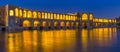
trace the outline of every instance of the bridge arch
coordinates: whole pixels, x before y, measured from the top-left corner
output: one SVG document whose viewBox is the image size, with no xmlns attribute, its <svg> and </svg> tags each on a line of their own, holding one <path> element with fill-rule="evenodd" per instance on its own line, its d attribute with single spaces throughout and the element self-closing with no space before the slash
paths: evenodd
<svg viewBox="0 0 120 52">
<path fill-rule="evenodd" d="M 62 20 L 62 22 L 60 22 L 60 26 L 62 27 L 66 25 L 65 24 Z"/>
<path fill-rule="evenodd" d="M 30 21 L 28 20 L 24 20 L 23 23 L 23 27 L 30 27 L 31 25 Z"/>
<path fill-rule="evenodd" d="M 79 26 L 79 22 L 76 22 L 76 26 L 78 27 Z"/>
<path fill-rule="evenodd" d="M 90 16 L 90 20 L 93 20 L 93 14 L 88 15 Z"/>
<path fill-rule="evenodd" d="M 82 20 L 88 20 L 88 16 L 85 12 L 83 15 L 82 13 Z"/>
<path fill-rule="evenodd" d="M 82 22 L 82 27 L 87 28 L 88 24 L 87 22 Z"/>
<path fill-rule="evenodd" d="M 52 22 L 48 22 L 48 25 L 49 27 L 52 26 Z"/>
<path fill-rule="evenodd" d="M 66 26 L 69 27 L 70 26 L 70 22 L 66 22 Z"/>
<path fill-rule="evenodd" d="M 58 22 L 57 21 L 55 22 L 54 23 L 55 28 L 57 25 L 58 27 Z"/>
<path fill-rule="evenodd" d="M 71 26 L 74 26 L 74 22 L 71 22 Z"/>
<path fill-rule="evenodd" d="M 40 26 L 40 22 L 36 20 L 35 22 L 34 20 L 34 27 L 39 27 Z"/>
<path fill-rule="evenodd" d="M 44 22 L 43 20 L 42 25 L 44 28 L 47 24 L 47 22 L 45 21 Z"/>
</svg>

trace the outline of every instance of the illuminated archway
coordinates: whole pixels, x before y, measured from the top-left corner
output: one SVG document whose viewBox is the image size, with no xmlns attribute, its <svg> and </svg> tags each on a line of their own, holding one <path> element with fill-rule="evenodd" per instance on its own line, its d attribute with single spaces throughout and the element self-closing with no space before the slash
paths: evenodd
<svg viewBox="0 0 120 52">
<path fill-rule="evenodd" d="M 70 22 L 66 22 L 66 25 L 67 27 L 70 26 Z"/>
<path fill-rule="evenodd" d="M 78 27 L 79 26 L 79 22 L 76 22 L 76 26 Z"/>
<path fill-rule="evenodd" d="M 23 13 L 21 8 L 19 11 L 19 18 L 20 16 L 21 18 Z"/>
<path fill-rule="evenodd" d="M 32 16 L 32 12 L 30 11 L 28 11 L 27 16 L 29 18 L 33 17 Z"/>
<path fill-rule="evenodd" d="M 41 18 L 41 14 L 42 13 L 38 12 L 38 18 Z"/>
<path fill-rule="evenodd" d="M 39 27 L 40 26 L 40 22 L 38 21 L 34 21 L 34 27 Z"/>
<path fill-rule="evenodd" d="M 46 25 L 46 21 L 43 21 L 42 24 L 43 27 L 47 26 Z"/>
<path fill-rule="evenodd" d="M 33 18 L 37 18 L 37 12 L 35 10 L 33 13 Z"/>
<path fill-rule="evenodd" d="M 58 24 L 58 22 L 54 22 L 54 23 L 55 28 Z"/>
<path fill-rule="evenodd" d="M 60 23 L 61 28 L 62 27 L 65 25 L 63 21 Z"/>
<path fill-rule="evenodd" d="M 95 22 L 95 26 L 98 26 L 100 24 L 96 23 Z"/>
<path fill-rule="evenodd" d="M 18 16 L 19 14 L 18 10 L 19 12 L 18 8 L 15 8 L 15 16 L 19 17 Z"/>
<path fill-rule="evenodd" d="M 52 24 L 52 22 L 49 22 L 48 24 L 49 28 Z"/>
<path fill-rule="evenodd" d="M 85 12 L 82 16 L 82 20 L 88 20 L 88 16 Z"/>
<path fill-rule="evenodd" d="M 23 12 L 23 17 L 26 18 L 27 14 L 26 16 L 27 12 L 25 9 Z"/>
<path fill-rule="evenodd" d="M 82 22 L 82 26 L 85 27 L 89 26 L 88 25 L 88 23 L 86 22 Z"/>
<path fill-rule="evenodd" d="M 94 19 L 93 18 L 93 14 L 90 14 L 90 20 Z"/>
<path fill-rule="evenodd" d="M 71 22 L 71 26 L 74 26 L 74 22 Z"/>
<path fill-rule="evenodd" d="M 30 27 L 31 26 L 30 21 L 26 20 L 24 20 L 23 23 L 23 27 Z"/>
<path fill-rule="evenodd" d="M 10 16 L 14 16 L 14 11 L 12 10 L 10 10 L 9 13 Z"/>
</svg>

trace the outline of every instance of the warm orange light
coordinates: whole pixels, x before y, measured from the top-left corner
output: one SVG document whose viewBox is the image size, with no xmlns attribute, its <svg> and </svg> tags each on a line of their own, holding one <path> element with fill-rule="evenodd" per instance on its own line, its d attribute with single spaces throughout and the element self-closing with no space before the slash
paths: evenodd
<svg viewBox="0 0 120 52">
<path fill-rule="evenodd" d="M 26 18 L 26 15 L 27 13 L 25 9 L 23 12 L 23 17 Z"/>
<path fill-rule="evenodd" d="M 15 8 L 15 16 L 19 17 L 18 16 L 19 14 L 18 10 L 19 12 L 18 8 Z"/>
<path fill-rule="evenodd" d="M 64 22 L 62 21 L 60 24 L 60 26 L 64 27 L 62 26 L 64 26 Z"/>
<path fill-rule="evenodd" d="M 20 9 L 19 12 L 20 15 L 18 16 L 22 17 L 22 9 Z"/>
<path fill-rule="evenodd" d="M 91 13 L 90 15 L 90 20 L 94 19 L 93 18 L 93 15 Z"/>
<path fill-rule="evenodd" d="M 99 22 L 103 22 L 103 19 L 99 18 Z"/>
<path fill-rule="evenodd" d="M 45 13 L 45 19 L 48 19 L 48 13 Z"/>
<path fill-rule="evenodd" d="M 58 13 L 57 16 L 57 20 L 59 20 L 60 15 Z"/>
<path fill-rule="evenodd" d="M 29 18 L 33 17 L 32 16 L 32 12 L 30 11 L 28 11 L 27 16 Z"/>
<path fill-rule="evenodd" d="M 82 16 L 82 20 L 88 20 L 88 16 L 85 12 Z"/>
<path fill-rule="evenodd" d="M 35 10 L 33 13 L 33 18 L 37 18 L 37 12 Z"/>
<path fill-rule="evenodd" d="M 64 14 L 63 16 L 63 20 L 65 20 L 66 19 Z"/>
<path fill-rule="evenodd" d="M 94 22 L 99 22 L 98 18 L 94 18 Z"/>
<path fill-rule="evenodd" d="M 51 13 L 51 19 L 53 19 L 53 13 Z"/>
<path fill-rule="evenodd" d="M 9 13 L 10 16 L 14 16 L 14 11 L 12 10 L 10 10 Z"/>
<path fill-rule="evenodd" d="M 23 22 L 23 27 L 30 27 L 31 26 L 30 21 L 26 20 Z"/>
<path fill-rule="evenodd" d="M 46 18 L 45 17 L 45 13 L 43 11 L 42 13 L 42 19 Z"/>
<path fill-rule="evenodd" d="M 41 18 L 41 14 L 42 13 L 38 12 L 38 18 Z"/>
<path fill-rule="evenodd" d="M 54 14 L 54 19 L 57 19 L 57 17 L 55 13 Z"/>
<path fill-rule="evenodd" d="M 46 25 L 46 21 L 43 21 L 42 24 L 43 27 L 47 26 Z"/>
<path fill-rule="evenodd" d="M 67 14 L 66 16 L 66 20 L 69 20 L 69 16 Z"/>
<path fill-rule="evenodd" d="M 63 17 L 61 13 L 60 18 L 60 20 L 62 20 L 62 16 Z"/>
<path fill-rule="evenodd" d="M 51 19 L 50 13 L 48 13 L 48 19 Z"/>
<path fill-rule="evenodd" d="M 38 21 L 34 21 L 34 27 L 39 27 L 40 26 L 40 22 Z"/>
<path fill-rule="evenodd" d="M 109 22 L 108 19 L 104 19 L 104 22 L 108 23 Z"/>
</svg>

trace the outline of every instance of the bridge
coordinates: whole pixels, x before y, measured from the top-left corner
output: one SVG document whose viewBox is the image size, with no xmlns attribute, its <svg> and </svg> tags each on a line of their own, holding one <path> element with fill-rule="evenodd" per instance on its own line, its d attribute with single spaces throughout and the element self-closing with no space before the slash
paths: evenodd
<svg viewBox="0 0 120 52">
<path fill-rule="evenodd" d="M 71 28 L 90 28 L 105 27 L 115 27 L 116 25 L 116 19 L 111 19 L 98 17 L 94 17 L 93 13 L 85 12 L 86 13 L 81 13 L 77 12 L 77 13 L 66 14 L 58 13 L 50 12 L 40 11 L 27 9 L 16 6 L 10 5 L 6 5 L 5 8 L 5 26 L 9 29 L 57 29 L 55 28 L 59 29 L 64 28 L 62 29 Z"/>
</svg>

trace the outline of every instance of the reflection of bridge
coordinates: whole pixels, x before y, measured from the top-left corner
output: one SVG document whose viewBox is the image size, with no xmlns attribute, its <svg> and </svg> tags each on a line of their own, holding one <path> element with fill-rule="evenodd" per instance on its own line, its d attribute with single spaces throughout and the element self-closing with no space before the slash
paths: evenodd
<svg viewBox="0 0 120 52">
<path fill-rule="evenodd" d="M 90 52 L 98 52 L 101 50 L 95 51 L 91 50 L 91 48 L 94 49 L 96 48 L 94 48 L 96 45 L 99 46 L 98 48 L 99 49 L 99 47 L 107 47 L 114 46 L 112 45 L 116 44 L 117 40 L 118 40 L 118 36 L 117 32 L 118 32 L 116 28 L 96 28 L 92 29 L 83 29 L 77 30 L 73 29 L 61 30 L 46 30 L 48 31 L 44 30 L 40 31 L 36 30 L 31 31 L 27 30 L 21 31 L 23 32 L 7 33 L 6 33 L 4 38 L 3 35 L 5 34 L 3 34 L 0 36 L 1 40 L 4 40 L 4 42 L 0 42 L 5 44 L 2 46 L 7 47 L 2 50 L 5 50 L 7 52 L 43 52 L 41 51 L 48 52 L 61 52 L 61 50 L 63 50 L 62 52 L 76 52 L 76 48 L 80 48 L 77 51 L 79 50 L 79 52 L 86 52 L 86 50 Z"/>
<path fill-rule="evenodd" d="M 50 28 L 54 29 L 55 28 L 80 28 L 85 27 L 89 28 L 96 27 L 109 27 L 107 26 L 112 27 L 114 27 L 116 22 L 116 21 L 115 19 L 99 18 L 95 18 L 92 13 L 82 13 L 66 14 L 55 13 L 49 12 L 44 12 L 32 10 L 24 9 L 14 6 L 9 5 L 5 6 L 5 10 L 4 10 L 6 14 L 5 17 L 5 25 L 9 28 L 7 29 L 11 29 L 15 28 L 15 29 L 19 27 L 22 29 L 26 28 L 24 29 L 30 28 L 35 29 L 44 28 L 48 28 L 46 29 Z"/>
</svg>

